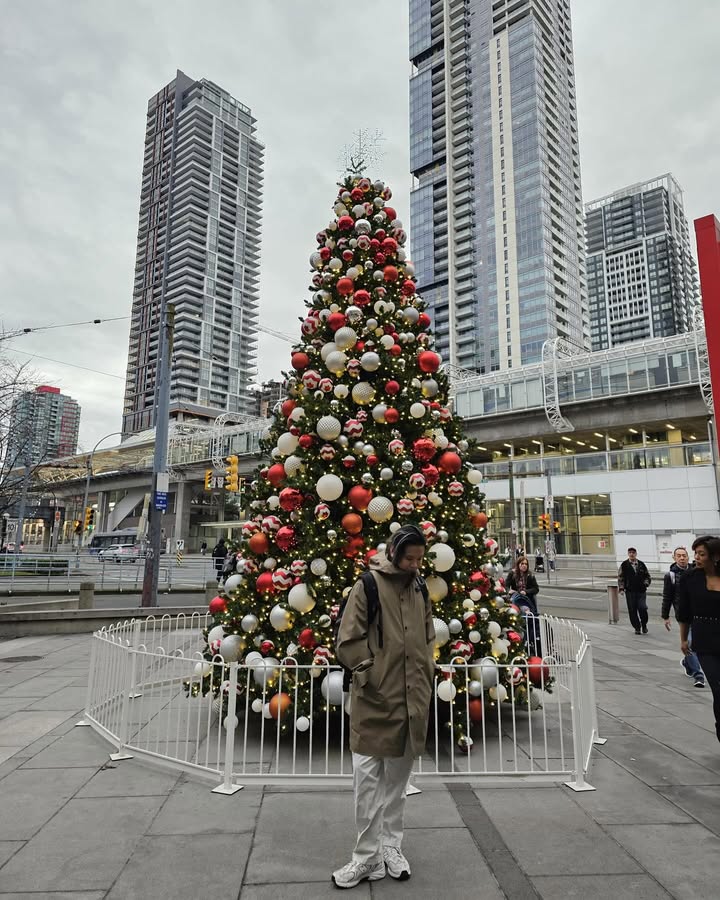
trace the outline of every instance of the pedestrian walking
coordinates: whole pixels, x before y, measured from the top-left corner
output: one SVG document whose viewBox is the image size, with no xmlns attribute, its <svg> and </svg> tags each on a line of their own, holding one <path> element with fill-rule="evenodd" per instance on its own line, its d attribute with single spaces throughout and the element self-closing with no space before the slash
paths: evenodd
<svg viewBox="0 0 720 900">
<path fill-rule="evenodd" d="M 351 671 L 350 747 L 353 761 L 354 803 L 357 838 L 351 861 L 333 873 L 332 880 L 338 888 L 352 888 L 365 880 L 376 881 L 388 874 L 399 881 L 408 879 L 412 870 L 401 849 L 406 789 L 414 759 L 424 751 L 434 671 L 434 633 L 431 605 L 419 573 L 427 543 L 420 529 L 410 524 L 399 529 L 389 543 L 384 557 L 374 556 L 369 567 L 377 585 L 377 611 L 368 622 L 368 599 L 362 579 L 353 586 L 341 615 L 335 647 L 339 661 Z"/>
<path fill-rule="evenodd" d="M 208 542 L 204 541 L 201 543 L 200 550 L 200 555 L 205 556 L 207 552 L 207 543 Z"/>
<path fill-rule="evenodd" d="M 213 549 L 212 554 L 217 575 L 218 584 L 221 581 L 222 577 L 224 562 L 227 555 L 227 548 L 225 544 L 225 539 L 221 537 Z"/>
<path fill-rule="evenodd" d="M 679 589 L 682 579 L 694 569 L 694 564 L 689 562 L 689 555 L 686 547 L 677 547 L 673 552 L 673 562 L 664 577 L 661 616 L 667 631 L 671 631 L 670 610 L 673 609 L 677 619 Z M 683 655 L 681 659 L 681 666 L 685 674 L 694 680 L 694 687 L 699 688 L 705 688 L 705 678 L 696 654 L 691 650 L 687 655 Z M 692 643 L 692 636 L 690 632 L 688 640 Z"/>
<path fill-rule="evenodd" d="M 720 538 L 705 535 L 696 539 L 692 545 L 695 556 L 695 569 L 683 577 L 679 586 L 677 618 L 679 622 L 681 652 L 687 656 L 692 650 L 696 653 L 708 684 L 712 691 L 716 734 L 720 741 Z M 689 641 L 692 628 L 692 647 Z"/>
<path fill-rule="evenodd" d="M 540 572 L 540 573 L 544 572 L 544 559 L 542 551 L 540 548 L 536 548 L 534 555 L 535 559 L 534 571 L 536 573 Z"/>
<path fill-rule="evenodd" d="M 633 547 L 628 547 L 628 558 L 621 564 L 618 574 L 618 583 L 619 591 L 625 593 L 627 607 L 630 620 L 636 635 L 648 634 L 648 614 L 646 593 L 651 581 L 651 577 L 646 566 L 637 556 L 637 550 Z"/>
</svg>

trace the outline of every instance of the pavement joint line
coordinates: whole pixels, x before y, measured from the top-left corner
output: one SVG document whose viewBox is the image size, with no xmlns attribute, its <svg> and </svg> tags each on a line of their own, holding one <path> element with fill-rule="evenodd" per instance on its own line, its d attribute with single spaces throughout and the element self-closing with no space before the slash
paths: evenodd
<svg viewBox="0 0 720 900">
<path fill-rule="evenodd" d="M 469 783 L 447 783 L 447 789 L 455 804 L 461 818 L 491 871 L 504 895 L 511 900 L 539 900 L 540 896 L 529 878 L 521 868 L 501 834 L 488 815 Z"/>
<path fill-rule="evenodd" d="M 261 798 L 256 810 L 248 851 L 242 871 L 240 879 L 239 888 L 236 900 L 241 900 L 244 885 L 247 886 L 245 882 L 250 860 L 252 856 L 255 847 L 257 830 L 266 794 L 265 786 L 261 785 Z M 327 879 L 330 880 L 330 875 Z"/>
</svg>

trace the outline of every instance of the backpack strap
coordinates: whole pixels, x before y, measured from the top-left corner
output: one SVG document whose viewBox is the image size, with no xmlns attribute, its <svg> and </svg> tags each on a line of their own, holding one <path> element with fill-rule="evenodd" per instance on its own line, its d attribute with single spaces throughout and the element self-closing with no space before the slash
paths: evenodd
<svg viewBox="0 0 720 900">
<path fill-rule="evenodd" d="M 367 617 L 368 627 L 377 617 L 378 644 L 380 648 L 383 646 L 383 634 L 382 609 L 379 600 L 379 593 L 377 583 L 371 571 L 366 571 L 361 574 L 361 579 L 365 593 L 367 606 Z"/>
</svg>

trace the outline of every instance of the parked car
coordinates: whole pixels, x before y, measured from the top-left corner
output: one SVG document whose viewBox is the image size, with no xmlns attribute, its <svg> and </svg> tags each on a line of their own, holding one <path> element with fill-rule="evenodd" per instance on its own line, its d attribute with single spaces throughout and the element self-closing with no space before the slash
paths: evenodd
<svg viewBox="0 0 720 900">
<path fill-rule="evenodd" d="M 126 545 L 114 544 L 103 549 L 98 552 L 98 558 L 105 562 L 115 562 L 119 564 L 123 562 L 134 562 L 144 557 L 140 545 Z"/>
</svg>

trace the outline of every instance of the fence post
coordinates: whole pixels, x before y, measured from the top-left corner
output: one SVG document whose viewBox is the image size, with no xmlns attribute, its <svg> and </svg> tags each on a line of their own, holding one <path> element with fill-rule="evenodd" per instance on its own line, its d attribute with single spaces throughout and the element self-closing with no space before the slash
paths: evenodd
<svg viewBox="0 0 720 900">
<path fill-rule="evenodd" d="M 238 663 L 233 661 L 230 665 L 230 674 L 228 692 L 228 708 L 225 723 L 226 732 L 223 783 L 212 790 L 212 792 L 227 795 L 233 795 L 245 786 L 232 783 L 234 759 L 234 744 L 237 719 L 236 715 L 238 678 Z M 217 663 L 211 665 L 223 665 Z"/>
<path fill-rule="evenodd" d="M 576 792 L 594 791 L 596 789 L 587 783 L 584 776 L 584 756 L 582 742 L 583 734 L 582 709 L 583 699 L 580 690 L 579 665 L 578 658 L 582 655 L 581 651 L 570 664 L 571 710 L 572 716 L 574 771 L 575 780 L 566 782 L 565 785 Z"/>
<path fill-rule="evenodd" d="M 617 624 L 619 621 L 619 588 L 617 583 L 607 583 L 608 616 L 608 620 L 609 624 Z"/>
<path fill-rule="evenodd" d="M 88 683 L 86 693 L 86 699 L 83 717 L 76 723 L 76 727 L 81 726 L 90 726 L 89 719 L 90 711 L 95 683 L 95 671 L 97 662 L 98 644 L 98 640 L 94 633 L 91 639 L 91 649 L 88 676 Z"/>
<path fill-rule="evenodd" d="M 123 753 L 123 747 L 127 746 L 129 729 L 129 700 L 139 697 L 140 693 L 135 692 L 135 687 L 140 628 L 141 621 L 137 618 L 133 623 L 133 631 L 132 646 L 127 647 L 126 662 L 127 675 L 126 684 L 126 689 L 123 693 L 121 719 L 118 740 L 118 751 L 109 755 L 114 762 L 133 758 L 133 754 Z"/>
<path fill-rule="evenodd" d="M 603 738 L 599 736 L 599 730 L 595 692 L 594 671 L 594 667 L 591 640 L 587 640 L 586 659 L 587 659 L 588 675 L 587 679 L 589 703 L 591 707 L 592 715 L 592 719 L 593 737 L 592 741 L 594 745 L 602 745 L 607 742 L 607 738 Z"/>
<path fill-rule="evenodd" d="M 81 582 L 79 590 L 79 596 L 78 609 L 90 609 L 94 608 L 94 582 L 90 581 Z"/>
</svg>

